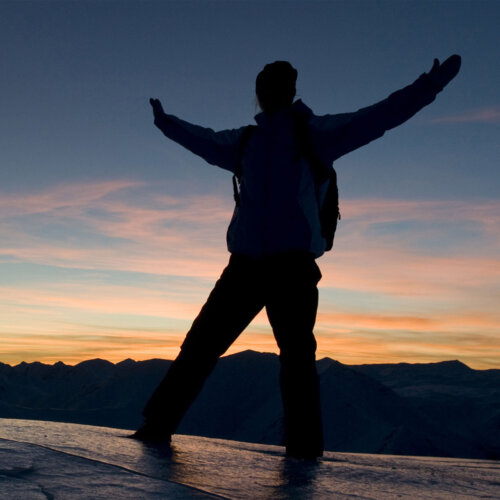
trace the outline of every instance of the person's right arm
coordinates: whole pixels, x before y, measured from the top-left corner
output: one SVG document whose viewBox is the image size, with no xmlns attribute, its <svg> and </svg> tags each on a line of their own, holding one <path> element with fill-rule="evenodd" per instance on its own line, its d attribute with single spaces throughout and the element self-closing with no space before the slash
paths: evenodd
<svg viewBox="0 0 500 500">
<path fill-rule="evenodd" d="M 206 160 L 210 164 L 218 166 L 229 171 L 234 172 L 238 165 L 239 159 L 239 149 L 240 139 L 245 127 L 239 129 L 225 130 L 217 132 L 211 129 L 195 125 L 169 114 L 164 113 L 161 103 L 158 99 L 150 99 L 150 103 L 153 109 L 154 119 L 154 124 L 163 132 L 165 136 Z"/>
</svg>

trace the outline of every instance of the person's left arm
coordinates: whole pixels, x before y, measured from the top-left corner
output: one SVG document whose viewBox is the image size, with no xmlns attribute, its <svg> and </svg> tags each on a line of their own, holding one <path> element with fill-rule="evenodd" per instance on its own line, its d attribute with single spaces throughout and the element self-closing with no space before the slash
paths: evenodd
<svg viewBox="0 0 500 500">
<path fill-rule="evenodd" d="M 433 102 L 437 94 L 455 77 L 459 70 L 461 62 L 460 56 L 454 55 L 441 64 L 436 58 L 431 69 L 428 73 L 424 73 L 413 83 L 393 93 L 385 99 L 373 105 L 361 109 L 355 112 L 335 115 L 316 116 L 312 118 L 311 125 L 315 131 L 317 145 L 332 161 L 382 136 L 387 131 L 402 124 L 424 107 Z"/>
</svg>

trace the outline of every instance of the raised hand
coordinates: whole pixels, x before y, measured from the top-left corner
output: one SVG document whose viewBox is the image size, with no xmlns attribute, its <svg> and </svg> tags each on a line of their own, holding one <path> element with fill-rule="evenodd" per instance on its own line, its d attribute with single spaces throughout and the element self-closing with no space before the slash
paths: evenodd
<svg viewBox="0 0 500 500">
<path fill-rule="evenodd" d="M 461 65 L 461 57 L 455 54 L 451 56 L 441 64 L 440 64 L 438 59 L 434 59 L 433 65 L 428 75 L 432 82 L 438 92 L 442 90 L 458 73 Z"/>
<path fill-rule="evenodd" d="M 159 99 L 156 99 L 150 98 L 149 101 L 153 109 L 153 112 L 155 119 L 163 115 L 164 111 L 161 103 Z"/>
</svg>

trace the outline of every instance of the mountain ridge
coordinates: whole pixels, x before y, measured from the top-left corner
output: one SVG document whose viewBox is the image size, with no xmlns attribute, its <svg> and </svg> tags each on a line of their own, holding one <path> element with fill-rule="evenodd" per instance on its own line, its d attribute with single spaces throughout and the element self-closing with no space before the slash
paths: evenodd
<svg viewBox="0 0 500 500">
<path fill-rule="evenodd" d="M 326 449 L 336 451 L 443 456 L 471 458 L 500 458 L 500 389 L 500 370 L 475 370 L 456 360 L 425 364 L 345 365 L 330 358 L 321 358 L 317 363 L 321 387 Z M 97 358 L 72 365 L 59 362 L 49 365 L 37 362 L 0 366 L 0 417 L 51 420 L 133 429 L 141 423 L 141 411 L 147 399 L 172 362 L 159 358 L 137 362 L 129 358 L 116 363 Z M 274 354 L 247 350 L 222 358 L 178 429 L 179 433 L 280 445 L 283 427 L 279 379 L 279 357 Z"/>
<path fill-rule="evenodd" d="M 326 361 L 341 364 L 352 368 L 365 367 L 423 367 L 446 366 L 459 366 L 464 367 L 471 371 L 478 372 L 496 372 L 500 374 L 500 368 L 491 368 L 483 369 L 471 368 L 465 363 L 459 360 L 445 360 L 434 362 L 422 363 L 424 362 L 411 363 L 407 362 L 389 363 L 346 364 L 329 357 L 324 357 L 317 360 L 317 364 Z M 102 358 L 96 357 L 73 364 L 69 364 L 59 360 L 53 363 L 46 363 L 38 361 L 27 362 L 23 361 L 13 365 L 6 363 L 0 362 L 0 367 L 19 368 L 32 365 L 37 366 L 53 367 L 57 366 L 74 367 L 96 362 L 103 362 L 103 364 L 108 364 L 116 366 L 121 365 L 126 365 L 132 363 L 139 363 L 159 361 L 172 361 L 165 358 L 152 358 L 145 360 L 135 360 L 131 358 L 126 358 L 117 362 L 113 362 Z M 221 357 L 221 359 L 243 355 L 248 356 L 258 355 L 277 356 L 275 353 L 257 351 L 252 349 L 248 349 Z"/>
</svg>

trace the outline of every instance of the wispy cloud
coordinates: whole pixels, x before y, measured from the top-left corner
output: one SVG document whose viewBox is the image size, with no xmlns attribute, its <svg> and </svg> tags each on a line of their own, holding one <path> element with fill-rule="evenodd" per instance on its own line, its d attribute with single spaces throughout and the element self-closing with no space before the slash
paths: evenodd
<svg viewBox="0 0 500 500">
<path fill-rule="evenodd" d="M 162 195 L 147 190 L 142 183 L 122 181 L 79 186 L 60 186 L 46 192 L 26 195 L 21 198 L 7 195 L 0 197 L 0 229 L 3 239 L 0 253 L 18 260 L 42 264 L 93 269 L 108 269 L 182 275 L 213 276 L 225 257 L 224 247 L 220 245 L 231 211 L 230 204 L 225 205 L 216 197 L 204 196 L 175 198 Z"/>
<path fill-rule="evenodd" d="M 471 110 L 465 113 L 441 117 L 431 120 L 434 123 L 483 123 L 487 124 L 491 123 L 493 124 L 500 123 L 500 106 L 493 106 L 493 107 Z"/>
<path fill-rule="evenodd" d="M 323 275 L 322 286 L 368 291 L 399 296 L 433 296 L 438 301 L 464 295 L 466 289 L 474 294 L 468 299 L 470 303 L 477 302 L 474 296 L 479 296 L 488 304 L 488 295 L 499 296 L 495 283 L 500 282 L 500 202 L 425 201 L 371 200 L 343 200 L 343 215 L 332 255 L 325 256 L 322 260 Z"/>
<path fill-rule="evenodd" d="M 106 182 L 67 184 L 60 185 L 38 192 L 30 192 L 23 195 L 2 192 L 0 198 L 0 207 L 2 218 L 32 214 L 46 213 L 71 215 L 81 213 L 82 206 L 86 208 L 96 203 L 98 204 L 108 196 L 126 190 L 140 187 L 145 184 L 139 181 L 123 180 L 115 180 Z"/>
</svg>

